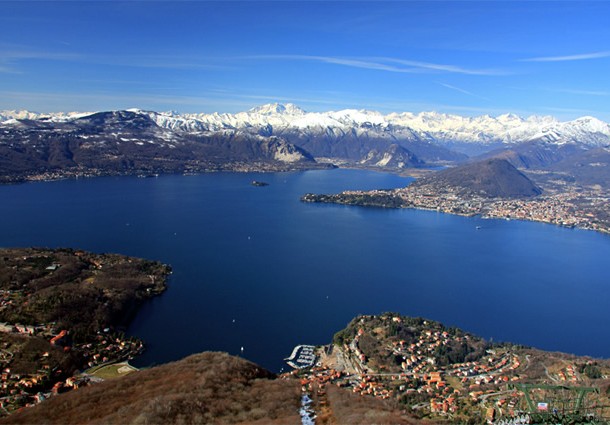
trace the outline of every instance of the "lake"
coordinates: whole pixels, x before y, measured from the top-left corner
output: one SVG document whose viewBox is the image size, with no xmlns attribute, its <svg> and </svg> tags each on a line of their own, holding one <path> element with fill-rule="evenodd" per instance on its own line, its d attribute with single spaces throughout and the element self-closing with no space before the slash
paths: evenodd
<svg viewBox="0 0 610 425">
<path fill-rule="evenodd" d="M 112 177 L 0 186 L 0 247 L 29 246 L 67 247 L 144 257 L 170 263 L 174 270 L 165 293 L 144 305 L 128 332 L 146 340 L 148 349 L 135 363 L 139 366 L 162 363 L 204 350 L 217 350 L 242 355 L 274 371 L 287 368 L 283 362 L 296 344 L 325 344 L 356 315 L 390 311 L 437 320 L 496 341 L 509 341 L 546 349 L 610 358 L 610 236 L 538 223 L 461 217 L 429 211 L 395 210 L 301 203 L 298 199 L 306 192 L 329 193 L 350 189 L 396 188 L 407 185 L 411 179 L 370 171 L 338 169 L 289 173 L 215 173 L 193 176 L 168 175 L 156 178 Z M 270 186 L 252 187 L 252 180 L 268 182 Z"/>
</svg>

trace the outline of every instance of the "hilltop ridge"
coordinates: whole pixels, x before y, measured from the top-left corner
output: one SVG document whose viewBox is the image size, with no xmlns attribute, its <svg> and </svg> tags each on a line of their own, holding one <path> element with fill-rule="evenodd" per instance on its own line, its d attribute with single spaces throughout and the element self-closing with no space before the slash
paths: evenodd
<svg viewBox="0 0 610 425">
<path fill-rule="evenodd" d="M 207 352 L 190 356 L 182 360 L 128 375 L 112 381 L 107 381 L 52 398 L 39 405 L 26 409 L 0 420 L 0 423 L 21 424 L 43 423 L 52 424 L 115 424 L 138 423 L 158 424 L 177 423 L 250 423 L 254 424 L 293 423 L 299 422 L 300 389 L 297 381 L 277 380 L 273 374 L 248 361 L 222 353 Z"/>
<path fill-rule="evenodd" d="M 540 195 L 543 191 L 507 160 L 498 158 L 485 160 L 469 163 L 456 167 L 443 170 L 422 178 L 412 184 L 413 188 L 438 187 L 448 187 L 455 188 L 457 193 L 462 197 L 467 193 L 479 195 L 490 198 L 525 198 Z"/>
</svg>

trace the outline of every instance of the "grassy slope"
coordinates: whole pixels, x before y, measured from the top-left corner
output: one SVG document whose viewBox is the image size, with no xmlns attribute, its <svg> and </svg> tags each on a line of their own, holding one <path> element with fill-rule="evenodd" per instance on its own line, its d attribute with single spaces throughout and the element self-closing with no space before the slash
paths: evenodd
<svg viewBox="0 0 610 425">
<path fill-rule="evenodd" d="M 179 361 L 136 373 L 52 398 L 32 408 L 26 409 L 0 421 L 0 423 L 25 424 L 37 423 L 42 424 L 122 424 L 131 423 L 144 424 L 189 423 L 299 423 L 298 409 L 300 400 L 300 389 L 297 380 L 278 380 L 269 372 L 245 360 L 222 353 L 208 352 L 191 356 Z"/>
</svg>

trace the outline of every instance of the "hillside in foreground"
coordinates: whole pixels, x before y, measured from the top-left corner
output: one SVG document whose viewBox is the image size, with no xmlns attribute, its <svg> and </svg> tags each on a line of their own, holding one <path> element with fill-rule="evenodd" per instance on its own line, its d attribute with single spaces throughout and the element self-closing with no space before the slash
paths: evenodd
<svg viewBox="0 0 610 425">
<path fill-rule="evenodd" d="M 36 406 L 21 411 L 3 419 L 0 423 L 23 424 L 43 423 L 50 424 L 126 424 L 213 423 L 217 424 L 230 423 L 269 424 L 299 423 L 300 388 L 297 381 L 274 379 L 274 375 L 248 361 L 222 353 L 208 352 L 191 356 L 179 361 L 128 375 L 118 379 L 107 381 L 52 398 Z"/>
<path fill-rule="evenodd" d="M 492 343 L 454 327 L 446 327 L 441 323 L 421 318 L 411 318 L 392 313 L 371 316 L 360 316 L 352 320 L 347 327 L 335 335 L 332 349 L 319 351 L 319 365 L 303 374 L 303 382 L 308 385 L 313 394 L 328 392 L 326 388 L 342 387 L 362 396 L 393 402 L 396 410 L 426 420 L 445 423 L 474 424 L 486 423 L 505 424 L 544 423 L 607 424 L 610 419 L 610 361 L 560 353 L 548 352 L 507 343 Z"/>
<path fill-rule="evenodd" d="M 0 249 L 0 365 L 2 370 L 0 397 L 4 423 L 292 423 L 340 424 L 491 423 L 498 424 L 535 423 L 606 423 L 610 417 L 610 361 L 559 353 L 551 353 L 508 343 L 492 343 L 474 335 L 428 319 L 407 317 L 392 313 L 354 318 L 326 347 L 297 346 L 291 360 L 297 369 L 279 377 L 248 361 L 221 353 L 200 353 L 180 361 L 137 372 L 126 363 L 118 363 L 139 354 L 143 342 L 119 333 L 142 301 L 164 290 L 169 267 L 156 262 L 111 254 L 95 254 L 67 249 Z"/>
<path fill-rule="evenodd" d="M 406 415 L 396 408 L 395 404 L 369 397 L 362 397 L 347 389 L 338 387 L 328 388 L 328 395 L 324 397 L 325 408 L 320 416 L 303 404 L 304 395 L 300 380 L 291 375 L 277 376 L 246 360 L 223 353 L 206 352 L 190 356 L 182 360 L 110 380 L 51 398 L 33 407 L 22 410 L 0 420 L 0 423 L 21 424 L 159 424 L 182 423 L 247 424 L 289 424 L 306 423 L 315 417 L 315 423 L 344 424 L 397 424 L 410 425 L 426 423 Z M 320 392 L 315 395 L 315 404 L 320 406 Z"/>
<path fill-rule="evenodd" d="M 331 345 L 315 348 L 315 357 L 310 366 L 277 376 L 246 360 L 223 353 L 205 352 L 182 360 L 106 381 L 53 397 L 37 405 L 4 418 L 0 423 L 110 423 L 256 423 L 287 423 L 352 424 L 515 424 L 534 423 L 607 424 L 610 417 L 610 361 L 559 353 L 553 353 L 507 343 L 491 343 L 469 333 L 422 318 L 409 318 L 391 312 L 375 316 L 359 316 L 336 334 Z"/>
</svg>

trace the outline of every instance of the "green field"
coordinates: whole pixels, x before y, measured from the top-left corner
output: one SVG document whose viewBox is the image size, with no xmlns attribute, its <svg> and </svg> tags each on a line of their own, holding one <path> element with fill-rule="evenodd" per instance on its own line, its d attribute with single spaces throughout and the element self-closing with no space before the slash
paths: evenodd
<svg viewBox="0 0 610 425">
<path fill-rule="evenodd" d="M 106 379 L 111 379 L 121 377 L 138 370 L 138 369 L 130 365 L 126 362 L 122 362 L 106 365 L 98 366 L 90 369 L 84 372 L 86 373 L 99 378 Z"/>
</svg>

